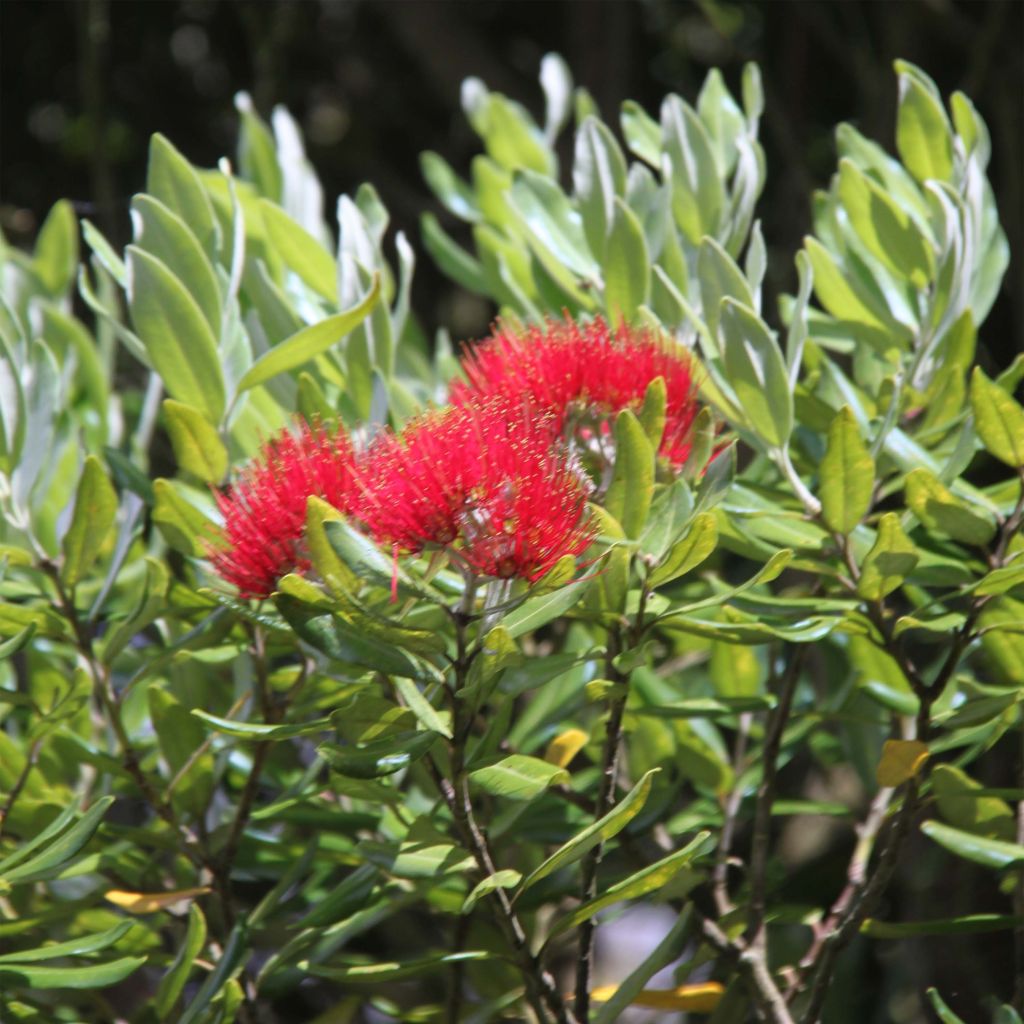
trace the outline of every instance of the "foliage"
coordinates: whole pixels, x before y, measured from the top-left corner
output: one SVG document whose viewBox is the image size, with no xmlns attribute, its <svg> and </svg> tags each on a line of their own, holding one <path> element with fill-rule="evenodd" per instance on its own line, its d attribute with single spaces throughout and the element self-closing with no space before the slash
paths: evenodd
<svg viewBox="0 0 1024 1024">
<path fill-rule="evenodd" d="M 745 70 L 739 103 L 712 71 L 694 105 L 669 95 L 656 118 L 627 101 L 619 125 L 625 149 L 556 56 L 543 62 L 544 123 L 474 79 L 463 86 L 463 110 L 484 147 L 464 178 L 437 153 L 423 154 L 423 175 L 461 233 L 424 214 L 422 246 L 461 285 L 491 299 L 513 335 L 552 318 L 627 323 L 696 353 L 701 401 L 684 466 L 657 457 L 665 425 L 665 377 L 653 377 L 623 409 L 600 409 L 591 460 L 593 544 L 513 583 L 439 545 L 380 547 L 311 490 L 298 560 L 267 601 L 244 600 L 216 576 L 218 529 L 236 491 L 217 492 L 254 455 L 265 460 L 240 474 L 252 485 L 294 415 L 341 426 L 359 449 L 444 401 L 460 367 L 447 336 L 425 339 L 408 307 L 416 251 L 402 234 L 388 240 L 388 213 L 372 185 L 340 198 L 333 224 L 289 114 L 276 109 L 271 131 L 241 96 L 238 169 L 198 170 L 163 136 L 153 136 L 146 191 L 132 200 L 134 243 L 118 254 L 93 226 L 59 202 L 29 255 L 5 247 L 0 334 L 0 801 L 0 1009 L 5 1020 L 285 1020 L 299 995 L 331 1020 L 392 1019 L 613 1021 L 629 1003 L 712 1014 L 714 1022 L 819 1020 L 851 942 L 1019 928 L 1024 909 L 1023 779 L 990 788 L 987 765 L 1020 746 L 1024 603 L 1024 411 L 1014 397 L 1024 359 L 993 378 L 976 365 L 976 334 L 999 288 L 1008 254 L 985 174 L 991 146 L 983 120 L 959 92 L 946 105 L 925 73 L 900 61 L 896 158 L 846 124 L 837 129 L 838 173 L 814 201 L 814 231 L 798 254 L 799 292 L 781 302 L 779 332 L 760 308 L 769 252 L 754 213 L 767 168 L 757 138 L 763 103 L 757 68 Z M 1002 907 L 909 922 L 876 917 L 896 866 L 919 831 L 935 850 L 998 882 Z M 592 978 L 594 926 L 629 899 L 667 904 L 677 919 L 660 947 L 618 987 Z M 780 819 L 836 815 L 853 852 L 835 891 L 809 906 L 784 876 Z M 849 802 L 815 800 L 813 781 L 849 769 L 859 782 Z M 992 1020 L 1014 1021 L 1009 992 L 992 993 Z M 572 167 L 560 171 L 557 144 L 572 121 Z M 676 987 L 646 987 L 670 963 Z M 941 1020 L 955 1013 L 932 991 Z"/>
</svg>

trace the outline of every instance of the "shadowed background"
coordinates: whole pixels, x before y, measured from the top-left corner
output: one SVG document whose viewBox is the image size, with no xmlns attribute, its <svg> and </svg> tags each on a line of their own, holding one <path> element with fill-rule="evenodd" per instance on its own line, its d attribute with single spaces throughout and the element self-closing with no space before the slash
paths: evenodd
<svg viewBox="0 0 1024 1024">
<path fill-rule="evenodd" d="M 624 0 L 530 3 L 507 0 L 321 0 L 255 2 L 172 0 L 142 4 L 104 0 L 43 3 L 7 0 L 2 9 L 2 165 L 0 223 L 11 240 L 28 243 L 52 202 L 65 195 L 120 244 L 128 240 L 127 200 L 143 186 L 149 135 L 161 130 L 194 162 L 209 166 L 236 148 L 235 90 L 248 89 L 262 114 L 283 102 L 299 120 L 329 202 L 367 180 L 374 182 L 397 225 L 416 241 L 421 210 L 436 207 L 419 173 L 418 156 L 425 149 L 437 150 L 462 172 L 480 147 L 459 109 L 459 85 L 470 74 L 540 112 L 539 61 L 546 51 L 560 52 L 613 126 L 622 100 L 632 97 L 654 112 L 668 90 L 693 101 L 709 66 L 720 66 L 734 88 L 744 62 L 755 59 L 763 70 L 767 106 L 761 134 L 768 158 L 768 181 L 758 209 L 770 250 L 768 295 L 794 285 L 793 255 L 810 226 L 809 199 L 835 168 L 832 126 L 845 119 L 892 151 L 896 86 L 891 60 L 900 56 L 924 67 L 946 96 L 959 87 L 970 95 L 988 123 L 994 141 L 991 177 L 1013 256 L 1003 291 L 982 333 L 991 367 L 1002 367 L 1023 347 L 1024 307 L 1022 272 L 1024 73 L 1024 5 L 1016 0 L 921 0 L 739 3 Z M 444 324 L 459 339 L 483 333 L 494 311 L 483 301 L 457 292 L 423 256 L 417 272 L 413 306 L 428 331 Z"/>
</svg>

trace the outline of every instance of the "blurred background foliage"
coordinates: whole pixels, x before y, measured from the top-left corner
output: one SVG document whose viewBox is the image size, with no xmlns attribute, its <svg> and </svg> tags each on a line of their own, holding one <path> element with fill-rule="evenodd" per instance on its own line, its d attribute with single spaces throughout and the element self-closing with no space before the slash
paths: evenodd
<svg viewBox="0 0 1024 1024">
<path fill-rule="evenodd" d="M 1024 5 L 1017 0 L 857 0 L 748 2 L 648 0 L 580 0 L 576 2 L 361 0 L 172 0 L 143 4 L 90 0 L 8 0 L 3 4 L 0 223 L 10 241 L 29 243 L 53 201 L 66 196 L 118 246 L 129 240 L 128 198 L 143 186 L 149 136 L 159 130 L 202 167 L 235 152 L 237 125 L 233 94 L 247 89 L 262 115 L 281 103 L 298 119 L 327 197 L 353 191 L 362 181 L 374 182 L 397 227 L 418 240 L 420 213 L 433 206 L 457 238 L 460 226 L 430 199 L 418 166 L 422 150 L 440 151 L 455 168 L 467 165 L 479 145 L 458 106 L 459 84 L 471 74 L 534 110 L 541 104 L 535 73 L 544 52 L 559 52 L 611 122 L 626 96 L 653 110 L 669 90 L 694 98 L 709 67 L 718 66 L 735 89 L 744 61 L 757 61 L 764 77 L 766 108 L 762 138 L 770 172 L 758 210 L 769 249 L 766 310 L 774 310 L 773 295 L 796 288 L 792 254 L 810 228 L 810 195 L 826 186 L 836 160 L 831 128 L 844 119 L 891 150 L 897 87 L 891 61 L 900 56 L 928 70 L 944 96 L 959 88 L 972 97 L 996 140 L 990 174 L 1013 259 L 985 332 L 990 368 L 1005 366 L 1024 345 L 1022 124 L 1024 113 Z M 482 299 L 457 290 L 428 260 L 421 260 L 412 304 L 429 337 L 439 325 L 461 340 L 483 334 L 495 310 Z"/>
</svg>

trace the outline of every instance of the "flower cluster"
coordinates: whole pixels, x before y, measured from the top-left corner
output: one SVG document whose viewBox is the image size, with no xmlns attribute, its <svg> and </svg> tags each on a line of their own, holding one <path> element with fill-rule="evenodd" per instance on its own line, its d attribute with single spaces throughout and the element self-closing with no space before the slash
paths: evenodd
<svg viewBox="0 0 1024 1024">
<path fill-rule="evenodd" d="M 650 382 L 661 376 L 666 385 L 666 422 L 659 453 L 678 471 L 689 456 L 691 428 L 697 412 L 693 366 L 687 351 L 653 331 L 623 327 L 614 330 L 601 318 L 582 326 L 570 321 L 555 321 L 523 331 L 500 330 L 465 355 L 462 364 L 468 383 L 455 383 L 451 395 L 455 404 L 478 401 L 481 395 L 528 396 L 537 408 L 551 412 L 554 428 L 558 433 L 592 429 L 596 419 L 603 428 L 610 417 L 623 409 L 638 409 Z"/>
<path fill-rule="evenodd" d="M 441 548 L 465 571 L 489 578 L 539 580 L 565 555 L 580 556 L 595 533 L 585 508 L 592 484 L 571 454 L 569 441 L 606 428 L 609 416 L 640 404 L 652 379 L 663 377 L 667 394 L 666 425 L 660 453 L 676 469 L 685 462 L 690 446 L 689 433 L 696 411 L 689 358 L 650 331 L 612 330 L 599 319 L 584 328 L 567 321 L 518 333 L 501 331 L 464 358 L 467 381 L 452 384 L 452 406 L 422 414 L 398 433 L 384 431 L 358 453 L 344 431 L 304 425 L 271 441 L 228 493 L 217 497 L 224 520 L 223 542 L 210 550 L 215 569 L 246 597 L 268 597 L 282 575 L 310 568 L 302 540 L 307 499 L 314 494 L 340 510 L 381 546 L 406 555 Z"/>
<path fill-rule="evenodd" d="M 367 452 L 361 515 L 374 540 L 412 554 L 432 546 L 447 547 L 454 558 L 481 576 L 538 580 L 565 554 L 579 555 L 592 539 L 584 508 L 589 488 L 585 478 L 572 470 L 563 453 L 552 445 L 549 417 L 503 398 L 431 412 L 409 424 L 401 435 L 383 434 Z"/>
<path fill-rule="evenodd" d="M 210 547 L 210 559 L 221 577 L 236 586 L 243 597 L 269 596 L 280 577 L 292 571 L 302 572 L 310 567 L 302 545 L 308 497 L 316 495 L 347 514 L 353 510 L 358 491 L 353 448 L 346 432 L 301 423 L 296 432 L 284 431 L 266 445 L 227 494 L 217 494 L 217 501 L 224 520 L 223 544 Z"/>
</svg>

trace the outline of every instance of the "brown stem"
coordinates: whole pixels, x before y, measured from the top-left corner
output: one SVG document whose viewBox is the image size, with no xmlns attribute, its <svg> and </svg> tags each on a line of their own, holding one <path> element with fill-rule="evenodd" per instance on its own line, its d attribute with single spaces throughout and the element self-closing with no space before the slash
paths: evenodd
<svg viewBox="0 0 1024 1024">
<path fill-rule="evenodd" d="M 914 779 L 909 782 L 904 801 L 884 841 L 876 867 L 864 886 L 853 895 L 835 930 L 824 938 L 814 966 L 814 976 L 811 985 L 809 1001 L 800 1024 L 818 1024 L 839 953 L 852 941 L 866 917 L 871 913 L 890 881 L 917 805 L 918 797 L 918 780 Z"/>
<path fill-rule="evenodd" d="M 751 897 L 747 925 L 748 940 L 750 948 L 764 950 L 766 939 L 765 919 L 766 903 L 766 873 L 770 839 L 771 819 L 776 787 L 779 754 L 783 735 L 789 719 L 800 673 L 806 654 L 806 645 L 800 645 L 788 661 L 780 681 L 778 703 L 770 717 L 763 752 L 763 775 L 757 794 L 750 862 Z"/>
<path fill-rule="evenodd" d="M 883 788 L 875 795 L 865 819 L 857 828 L 857 841 L 847 869 L 847 882 L 839 897 L 835 900 L 825 920 L 815 928 L 815 938 L 799 965 L 800 973 L 787 993 L 787 998 L 792 999 L 798 990 L 805 974 L 812 969 L 829 935 L 835 931 L 864 887 L 870 861 L 878 836 L 885 821 L 893 793 L 892 788 Z"/>
<path fill-rule="evenodd" d="M 1024 1013 L 1024 869 L 1018 868 L 1014 912 L 1018 920 L 1015 930 L 1015 973 L 1014 1006 L 1018 1013 Z M 1017 825 L 1016 840 L 1018 844 L 1024 845 L 1024 798 L 1017 803 Z M 1024 722 L 1021 726 L 1018 772 L 1018 786 L 1024 790 Z"/>
<path fill-rule="evenodd" d="M 26 757 L 25 763 L 17 778 L 14 782 L 2 809 L 0 809 L 0 836 L 2 836 L 6 824 L 16 802 L 21 793 L 34 766 L 43 740 L 39 738 L 33 742 Z"/>
<path fill-rule="evenodd" d="M 745 980 L 753 1000 L 758 1019 L 769 1024 L 794 1024 L 785 1000 L 768 967 L 763 949 L 745 947 L 742 943 L 730 940 L 717 924 L 707 918 L 699 917 L 703 938 L 717 952 L 731 962 Z"/>
<path fill-rule="evenodd" d="M 747 712 L 740 715 L 732 758 L 734 777 L 733 785 L 725 801 L 723 811 L 723 823 L 712 875 L 713 895 L 718 913 L 722 917 L 733 909 L 728 887 L 728 874 L 729 858 L 739 810 L 742 803 L 743 791 L 740 781 L 745 760 L 752 717 L 751 713 Z"/>
<path fill-rule="evenodd" d="M 594 816 L 596 821 L 608 813 L 613 805 L 617 780 L 622 724 L 628 692 L 628 678 L 618 671 L 614 662 L 621 649 L 621 638 L 617 632 L 610 630 L 605 661 L 606 677 L 622 689 L 611 701 L 602 760 L 602 771 Z M 595 926 L 593 918 L 589 918 L 579 926 L 574 1010 L 578 1020 L 584 1023 L 589 1020 L 590 978 L 592 969 Z M 587 902 L 597 896 L 597 874 L 603 854 L 603 843 L 598 843 L 582 861 L 581 902 Z"/>
<path fill-rule="evenodd" d="M 466 634 L 473 600 L 472 581 L 467 581 L 467 590 L 460 609 L 451 614 L 456 632 L 456 656 L 452 664 L 455 677 L 449 690 L 453 707 L 452 738 L 449 745 L 451 779 L 446 778 L 429 755 L 425 761 L 452 816 L 462 842 L 473 856 L 483 878 L 494 875 L 497 869 L 486 839 L 475 817 L 465 767 L 465 746 L 472 724 L 465 702 L 454 695 L 464 688 L 474 654 L 469 651 Z M 577 1024 L 576 1018 L 565 1005 L 554 979 L 531 950 L 526 932 L 505 889 L 499 888 L 493 891 L 496 921 L 510 945 L 525 981 L 527 997 L 539 1021 L 546 1023 L 553 1020 L 558 1024 Z"/>
</svg>

